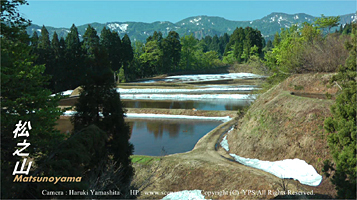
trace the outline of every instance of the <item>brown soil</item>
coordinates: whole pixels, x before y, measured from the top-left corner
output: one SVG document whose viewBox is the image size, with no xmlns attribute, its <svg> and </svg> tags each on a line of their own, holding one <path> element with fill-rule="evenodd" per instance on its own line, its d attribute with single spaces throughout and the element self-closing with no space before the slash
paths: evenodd
<svg viewBox="0 0 357 200">
<path fill-rule="evenodd" d="M 78 99 L 78 97 L 69 97 L 71 98 L 61 99 L 59 102 L 59 106 L 74 106 Z"/>
</svg>

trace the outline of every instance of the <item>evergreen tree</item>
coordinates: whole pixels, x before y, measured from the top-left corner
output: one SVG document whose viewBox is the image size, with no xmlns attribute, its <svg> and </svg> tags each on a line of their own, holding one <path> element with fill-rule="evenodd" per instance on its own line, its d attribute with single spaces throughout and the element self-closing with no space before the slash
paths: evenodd
<svg viewBox="0 0 357 200">
<path fill-rule="evenodd" d="M 64 69 L 65 62 L 63 61 L 65 60 L 64 53 L 64 48 L 62 45 L 64 45 L 64 41 L 62 37 L 62 44 L 60 42 L 58 38 L 58 36 L 56 32 L 54 32 L 53 37 L 51 41 L 52 57 L 51 62 L 52 60 L 51 66 L 53 66 L 53 72 L 51 81 L 53 86 L 54 92 L 56 93 L 65 90 L 63 87 L 62 83 L 66 74 L 65 70 Z"/>
<path fill-rule="evenodd" d="M 50 44 L 49 33 L 45 26 L 43 25 L 41 29 L 41 35 L 38 42 L 38 47 L 39 49 L 43 49 L 47 50 L 49 49 L 51 45 Z"/>
<path fill-rule="evenodd" d="M 179 35 L 178 33 L 174 31 L 170 31 L 167 37 L 163 40 L 162 44 L 163 56 L 163 66 L 165 70 L 163 73 L 165 73 L 171 71 L 176 71 L 180 61 L 181 45 Z"/>
<path fill-rule="evenodd" d="M 115 85 L 111 78 L 112 74 L 106 52 L 99 43 L 99 38 L 94 28 L 89 25 L 83 37 L 83 50 L 86 54 L 86 64 L 88 67 L 86 71 L 86 78 L 81 86 L 81 90 L 79 99 L 76 108 L 77 113 L 73 116 L 72 121 L 74 124 L 74 130 L 78 131 L 93 124 L 97 126 L 107 134 L 106 149 L 106 153 L 104 161 L 106 166 L 109 166 L 112 161 L 115 163 L 116 168 L 120 168 L 124 171 L 116 177 L 121 184 L 121 198 L 125 198 L 128 195 L 131 178 L 133 174 L 133 169 L 131 165 L 130 156 L 133 152 L 133 146 L 129 143 L 130 135 L 129 127 L 124 123 L 124 113 L 119 95 L 115 89 Z M 105 188 L 110 189 L 116 189 L 115 184 L 110 184 Z"/>
<path fill-rule="evenodd" d="M 143 66 L 140 62 L 140 57 L 144 52 L 144 45 L 143 43 L 139 41 L 135 41 L 133 48 L 133 51 L 134 57 L 129 67 L 130 71 L 131 72 L 126 74 L 129 76 L 129 80 L 132 80 L 137 78 L 141 78 L 145 77 L 144 67 Z"/>
<path fill-rule="evenodd" d="M 322 14 L 320 18 L 316 18 L 314 23 L 317 27 L 322 29 L 327 28 L 328 28 L 328 33 L 330 33 L 331 28 L 337 26 L 338 26 L 339 23 L 338 22 L 340 21 L 340 17 L 339 16 L 335 17 L 329 16 L 331 17 L 327 17 Z"/>
<path fill-rule="evenodd" d="M 123 53 L 122 42 L 117 32 L 111 32 L 108 28 L 104 27 L 101 33 L 100 38 L 100 43 L 105 50 L 106 50 L 109 63 L 114 75 L 114 80 L 116 83 L 117 78 L 115 77 L 123 63 Z"/>
<path fill-rule="evenodd" d="M 281 41 L 280 36 L 278 32 L 276 32 L 275 36 L 274 34 L 274 38 L 273 42 L 272 42 L 274 47 L 277 47 L 279 45 L 280 41 Z"/>
<path fill-rule="evenodd" d="M 130 39 L 128 35 L 126 33 L 122 39 L 122 50 L 123 54 L 122 55 L 123 60 L 124 70 L 128 70 L 125 68 L 127 68 L 129 64 L 133 59 L 133 50 L 132 48 Z"/>
<path fill-rule="evenodd" d="M 267 51 L 271 50 L 273 48 L 273 44 L 271 40 L 268 40 L 267 45 L 266 43 L 266 47 Z"/>
<path fill-rule="evenodd" d="M 210 45 L 212 41 L 212 37 L 208 35 L 208 36 L 205 37 L 204 40 L 207 46 L 211 46 Z"/>
<path fill-rule="evenodd" d="M 32 52 L 35 53 L 36 53 L 38 46 L 38 42 L 39 38 L 37 32 L 35 31 L 32 36 L 31 39 L 30 45 L 32 48 Z"/>
<path fill-rule="evenodd" d="M 22 121 L 22 126 L 26 122 L 30 122 L 32 128 L 29 132 L 29 137 L 31 141 L 31 146 L 25 150 L 38 167 L 43 161 L 56 144 L 62 141 L 63 137 L 59 132 L 54 130 L 55 123 L 61 113 L 58 107 L 58 97 L 50 97 L 51 92 L 43 87 L 49 77 L 42 75 L 45 69 L 45 65 L 34 65 L 35 56 L 31 54 L 31 48 L 28 44 L 30 39 L 25 30 L 28 21 L 20 16 L 17 11 L 17 6 L 27 3 L 24 1 L 1 1 L 1 34 L 0 38 L 1 42 L 1 144 L 1 197 L 5 199 L 12 198 L 33 198 L 29 191 L 25 193 L 26 184 L 17 184 L 13 182 L 14 176 L 12 175 L 16 162 L 21 160 L 22 157 L 12 155 L 17 148 L 17 143 L 24 142 L 23 137 L 14 138 L 15 125 Z M 31 175 L 35 166 L 31 166 Z"/>
<path fill-rule="evenodd" d="M 53 93 L 54 91 L 54 87 L 52 79 L 52 77 L 54 74 L 54 60 L 52 55 L 53 53 L 52 52 L 51 43 L 49 37 L 49 33 L 44 25 L 41 29 L 41 34 L 38 40 L 38 47 L 36 53 L 38 56 L 36 62 L 36 64 L 43 64 L 46 66 L 45 73 L 51 77 L 50 83 L 47 88 L 49 88 Z"/>
<path fill-rule="evenodd" d="M 215 35 L 212 39 L 212 41 L 209 47 L 209 51 L 214 51 L 218 52 L 220 51 L 219 40 L 217 35 Z"/>
<path fill-rule="evenodd" d="M 229 42 L 229 36 L 226 32 L 224 35 L 219 38 L 219 50 L 218 52 L 221 57 L 223 56 L 225 49 L 226 46 Z"/>
<path fill-rule="evenodd" d="M 83 41 L 82 46 L 83 50 L 85 53 L 86 57 L 90 58 L 94 58 L 95 56 L 95 55 L 99 49 L 99 38 L 95 29 L 88 25 L 88 26 L 83 36 Z"/>
<path fill-rule="evenodd" d="M 348 57 L 344 66 L 340 66 L 338 74 L 333 78 L 332 82 L 337 81 L 342 87 L 342 92 L 337 96 L 335 105 L 330 108 L 333 115 L 325 120 L 325 128 L 330 134 L 328 137 L 328 142 L 335 164 L 335 168 L 330 165 L 329 161 L 325 162 L 324 172 L 328 172 L 330 168 L 335 172 L 331 180 L 337 191 L 338 198 L 351 199 L 356 199 L 356 176 L 357 170 L 356 161 L 357 163 L 356 154 L 356 137 L 357 133 L 356 126 L 357 103 L 356 99 L 357 93 L 357 86 L 356 79 L 357 75 L 356 68 L 356 63 L 357 51 L 356 53 L 357 42 L 356 30 L 354 28 L 352 36 L 352 43 L 347 43 L 346 47 L 350 50 L 350 56 Z"/>
<path fill-rule="evenodd" d="M 208 51 L 208 47 L 204 39 L 203 39 L 199 41 L 197 45 L 199 47 L 197 48 L 203 51 L 203 52 L 207 52 Z"/>
<path fill-rule="evenodd" d="M 66 84 L 65 88 L 68 89 L 73 89 L 79 86 L 81 82 L 84 77 L 84 71 L 85 71 L 83 63 L 84 55 L 82 51 L 81 43 L 79 39 L 78 32 L 78 31 L 75 25 L 73 24 L 65 40 L 65 44 L 66 48 L 65 55 L 66 59 L 65 70 L 67 72 L 67 76 L 65 76 L 64 84 L 65 83 Z"/>
</svg>

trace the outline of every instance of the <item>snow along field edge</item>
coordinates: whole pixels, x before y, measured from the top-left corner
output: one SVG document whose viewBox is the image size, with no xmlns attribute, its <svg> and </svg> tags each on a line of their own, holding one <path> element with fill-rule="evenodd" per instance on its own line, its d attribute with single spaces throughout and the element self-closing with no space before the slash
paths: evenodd
<svg viewBox="0 0 357 200">
<path fill-rule="evenodd" d="M 256 159 L 245 158 L 234 154 L 229 154 L 238 162 L 244 165 L 262 170 L 272 174 L 280 178 L 291 178 L 298 181 L 303 184 L 311 186 L 318 186 L 322 180 L 322 176 L 318 174 L 312 165 L 310 165 L 303 160 L 297 159 L 298 158 L 292 159 L 287 159 L 279 161 L 264 161 Z M 227 138 L 226 135 L 221 142 L 221 145 L 228 153 L 229 149 Z M 228 133 L 232 131 L 232 128 Z"/>
<path fill-rule="evenodd" d="M 198 116 L 180 115 L 176 115 L 158 114 L 154 114 L 136 113 L 127 113 L 126 112 L 125 117 L 129 118 L 146 119 L 181 119 L 188 120 L 186 119 L 193 120 L 205 120 L 212 121 L 210 120 L 226 122 L 231 120 L 232 118 L 228 117 L 230 116 L 222 117 L 212 117 Z M 78 112 L 74 111 L 65 111 L 63 114 L 63 116 L 72 116 Z M 102 113 L 99 113 L 100 116 L 103 116 Z"/>
</svg>

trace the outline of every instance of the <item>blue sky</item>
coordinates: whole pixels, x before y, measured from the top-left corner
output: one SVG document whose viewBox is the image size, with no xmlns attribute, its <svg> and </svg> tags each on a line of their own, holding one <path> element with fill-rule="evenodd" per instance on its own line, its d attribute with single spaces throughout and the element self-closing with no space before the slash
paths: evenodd
<svg viewBox="0 0 357 200">
<path fill-rule="evenodd" d="M 261 18 L 273 12 L 282 12 L 290 14 L 300 13 L 304 13 L 316 16 L 323 14 L 327 16 L 333 16 L 347 14 L 356 12 L 356 0 L 344 1 L 121 1 L 117 0 L 105 1 L 83 0 L 64 0 L 60 1 L 28 0 L 29 5 L 19 7 L 20 13 L 35 24 L 58 27 L 64 27 L 69 28 L 73 23 L 78 26 L 88 23 L 97 22 L 101 23 L 110 22 L 124 22 L 129 21 L 146 22 L 150 23 L 156 21 L 169 21 L 175 23 L 188 17 L 202 15 L 217 16 L 236 21 L 249 21 Z"/>
</svg>

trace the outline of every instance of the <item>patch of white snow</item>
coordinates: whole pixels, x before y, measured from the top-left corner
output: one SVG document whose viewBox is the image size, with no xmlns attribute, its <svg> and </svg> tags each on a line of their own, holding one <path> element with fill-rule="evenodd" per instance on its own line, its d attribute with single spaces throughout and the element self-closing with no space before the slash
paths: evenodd
<svg viewBox="0 0 357 200">
<path fill-rule="evenodd" d="M 308 164 L 304 160 L 296 159 L 298 158 L 292 159 L 285 159 L 285 160 L 270 162 L 272 161 L 264 161 L 260 160 L 241 157 L 234 154 L 230 154 L 236 161 L 244 165 L 262 170 L 272 174 L 280 178 L 291 178 L 300 181 L 300 183 L 311 186 L 318 186 L 322 180 L 322 176 L 317 173 L 313 166 Z M 226 135 L 221 142 L 221 145 L 228 153 L 229 149 L 227 138 Z M 228 133 L 232 130 L 231 129 Z"/>
<path fill-rule="evenodd" d="M 128 26 L 130 25 L 126 24 L 122 24 L 114 23 L 110 23 L 112 24 L 108 24 L 107 27 L 113 31 L 118 29 L 118 28 L 123 32 L 125 32 L 126 31 Z"/>
<path fill-rule="evenodd" d="M 234 154 L 230 154 L 236 161 L 245 165 L 265 171 L 274 175 L 280 178 L 292 178 L 299 181 L 303 184 L 311 186 L 318 186 L 322 180 L 322 176 L 317 173 L 313 166 L 307 164 L 304 160 L 296 159 L 289 159 L 278 161 L 270 162 L 272 161 L 262 161 L 257 159 L 253 159 L 241 157 Z"/>
<path fill-rule="evenodd" d="M 153 80 L 144 81 L 140 81 L 140 83 L 150 83 L 158 81 L 171 82 L 181 82 L 185 83 L 201 81 L 214 81 L 219 80 L 238 79 L 257 78 L 264 78 L 264 76 L 262 76 L 250 73 L 229 73 L 225 74 L 203 74 L 189 75 L 173 76 L 169 76 L 163 79 Z"/>
<path fill-rule="evenodd" d="M 200 17 L 196 19 L 192 19 L 196 22 L 197 22 L 201 20 L 201 17 Z"/>
<path fill-rule="evenodd" d="M 120 97 L 121 99 L 132 100 L 170 100 L 181 101 L 194 100 L 198 101 L 211 100 L 230 100 L 228 99 L 235 100 L 250 100 L 252 101 L 256 99 L 256 95 L 238 94 L 204 94 L 200 95 L 178 94 L 121 94 Z"/>
<path fill-rule="evenodd" d="M 74 90 L 65 90 L 67 91 L 63 91 L 56 94 L 60 94 L 64 96 L 65 95 L 71 95 L 73 91 Z M 51 94 L 53 95 L 49 95 L 51 96 L 55 96 L 55 94 Z"/>
<path fill-rule="evenodd" d="M 153 88 L 143 89 L 135 89 L 137 88 L 129 89 L 117 88 L 117 92 L 121 94 L 140 94 L 138 93 L 145 94 L 151 94 L 170 93 L 211 93 L 224 92 L 243 91 L 250 91 L 259 89 L 256 87 L 224 87 L 220 86 L 222 87 L 203 88 L 197 89 L 157 89 Z"/>
<path fill-rule="evenodd" d="M 230 116 L 222 117 L 211 117 L 199 116 L 179 115 L 175 115 L 159 114 L 155 114 L 135 113 L 126 113 L 124 116 L 128 118 L 147 119 L 172 119 L 197 120 L 216 121 L 227 122 L 231 120 L 232 118 L 228 117 Z M 72 116 L 76 114 L 78 112 L 76 111 L 65 111 L 63 114 L 63 116 Z M 103 117 L 103 113 L 99 112 L 99 116 Z"/>
</svg>

